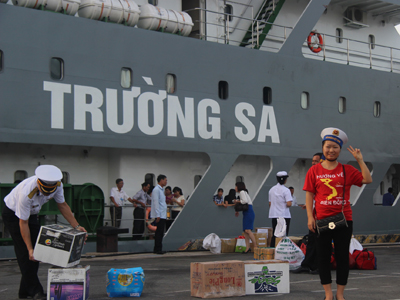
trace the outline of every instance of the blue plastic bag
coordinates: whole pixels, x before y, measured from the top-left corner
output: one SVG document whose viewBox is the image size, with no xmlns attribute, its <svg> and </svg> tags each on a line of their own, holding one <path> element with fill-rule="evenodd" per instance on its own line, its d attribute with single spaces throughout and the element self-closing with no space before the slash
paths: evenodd
<svg viewBox="0 0 400 300">
<path fill-rule="evenodd" d="M 138 268 L 120 269 L 110 269 L 107 274 L 107 295 L 110 297 L 140 297 L 143 290 L 145 280 L 145 276 L 142 267 L 136 267 Z"/>
</svg>

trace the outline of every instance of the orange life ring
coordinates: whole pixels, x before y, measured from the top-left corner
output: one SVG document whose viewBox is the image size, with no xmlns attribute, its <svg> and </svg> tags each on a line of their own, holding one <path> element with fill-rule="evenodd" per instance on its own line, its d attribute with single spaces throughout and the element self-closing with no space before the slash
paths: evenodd
<svg viewBox="0 0 400 300">
<path fill-rule="evenodd" d="M 149 206 L 146 210 L 146 218 L 147 228 L 152 231 L 155 232 L 157 228 L 156 226 L 152 225 L 150 224 L 152 223 L 148 223 L 149 219 L 149 216 L 151 209 Z"/>
<path fill-rule="evenodd" d="M 307 43 L 310 50 L 315 53 L 319 53 L 322 49 L 323 41 L 321 34 L 315 32 L 311 32 L 308 37 L 307 39 Z"/>
</svg>

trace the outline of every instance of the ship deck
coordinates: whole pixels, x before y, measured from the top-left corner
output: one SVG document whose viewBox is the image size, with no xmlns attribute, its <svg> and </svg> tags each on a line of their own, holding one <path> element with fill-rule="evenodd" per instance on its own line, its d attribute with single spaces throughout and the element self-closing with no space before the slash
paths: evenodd
<svg viewBox="0 0 400 300">
<path fill-rule="evenodd" d="M 197 252 L 170 252 L 162 256 L 151 254 L 135 254 L 112 256 L 100 256 L 96 254 L 88 255 L 81 259 L 81 265 L 90 265 L 90 286 L 89 299 L 108 299 L 106 292 L 106 273 L 111 268 L 143 267 L 145 274 L 145 286 L 141 298 L 148 299 L 195 299 L 190 296 L 190 262 L 197 262 L 232 260 L 248 260 L 252 258 L 251 254 L 229 253 L 214 255 L 207 251 Z M 350 270 L 349 282 L 345 294 L 346 299 L 361 299 L 392 300 L 399 299 L 400 291 L 399 279 L 400 275 L 400 245 L 396 244 L 384 245 L 363 245 L 374 252 L 377 258 L 378 270 Z M 263 299 L 271 297 L 282 300 L 323 299 L 324 295 L 323 289 L 319 282 L 319 275 L 304 274 L 290 274 L 290 294 L 258 295 L 245 296 L 246 299 Z M 0 275 L 1 279 L 0 290 L 0 299 L 17 299 L 20 274 L 16 260 L 2 260 L 0 264 Z M 47 271 L 50 265 L 42 264 L 39 271 L 40 282 L 45 286 L 47 282 Z M 335 271 L 332 271 L 332 278 L 335 279 Z M 336 289 L 336 283 L 332 287 Z"/>
</svg>

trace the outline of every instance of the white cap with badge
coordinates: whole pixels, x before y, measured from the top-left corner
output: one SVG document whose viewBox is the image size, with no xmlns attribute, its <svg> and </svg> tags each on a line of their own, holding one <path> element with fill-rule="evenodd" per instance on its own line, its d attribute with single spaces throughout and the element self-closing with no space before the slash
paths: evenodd
<svg viewBox="0 0 400 300">
<path fill-rule="evenodd" d="M 281 171 L 277 173 L 276 176 L 279 177 L 289 177 L 286 171 Z"/>
<path fill-rule="evenodd" d="M 35 175 L 41 180 L 49 184 L 54 184 L 62 179 L 63 176 L 61 170 L 55 166 L 51 165 L 42 165 L 37 167 L 35 171 Z"/>
<path fill-rule="evenodd" d="M 323 141 L 328 140 L 335 142 L 336 142 L 341 148 L 343 144 L 347 143 L 348 139 L 348 138 L 345 132 L 337 128 L 330 127 L 322 130 L 321 135 Z"/>
</svg>

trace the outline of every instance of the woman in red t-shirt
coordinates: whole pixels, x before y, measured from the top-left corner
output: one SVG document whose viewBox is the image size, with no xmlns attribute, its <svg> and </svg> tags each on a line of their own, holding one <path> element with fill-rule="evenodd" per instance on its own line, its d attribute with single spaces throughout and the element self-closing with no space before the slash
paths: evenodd
<svg viewBox="0 0 400 300">
<path fill-rule="evenodd" d="M 336 300 L 344 300 L 343 292 L 347 283 L 349 271 L 349 247 L 353 229 L 352 212 L 350 204 L 350 189 L 352 185 L 360 186 L 363 184 L 368 184 L 372 182 L 372 177 L 364 161 L 360 150 L 351 146 L 347 149 L 354 157 L 360 166 L 361 172 L 352 166 L 340 164 L 337 160 L 341 151 L 342 145 L 348 141 L 347 135 L 342 130 L 335 128 L 326 128 L 320 133 L 323 139 L 322 146 L 324 161 L 311 167 L 307 173 L 305 183 L 303 188 L 306 192 L 306 204 L 308 220 L 308 228 L 315 233 L 316 228 L 315 219 L 323 219 L 327 217 L 336 215 L 342 211 L 343 191 L 344 179 L 345 183 L 344 207 L 343 210 L 348 226 L 334 229 L 320 233 L 317 238 L 317 251 L 320 279 L 325 291 L 325 300 L 334 300 L 331 286 L 332 280 L 331 281 L 330 261 L 332 250 L 332 239 L 335 247 L 335 257 L 337 265 L 336 276 L 337 289 Z M 315 208 L 313 211 L 313 202 L 315 199 Z M 343 166 L 345 169 L 345 179 L 343 173 Z"/>
</svg>

